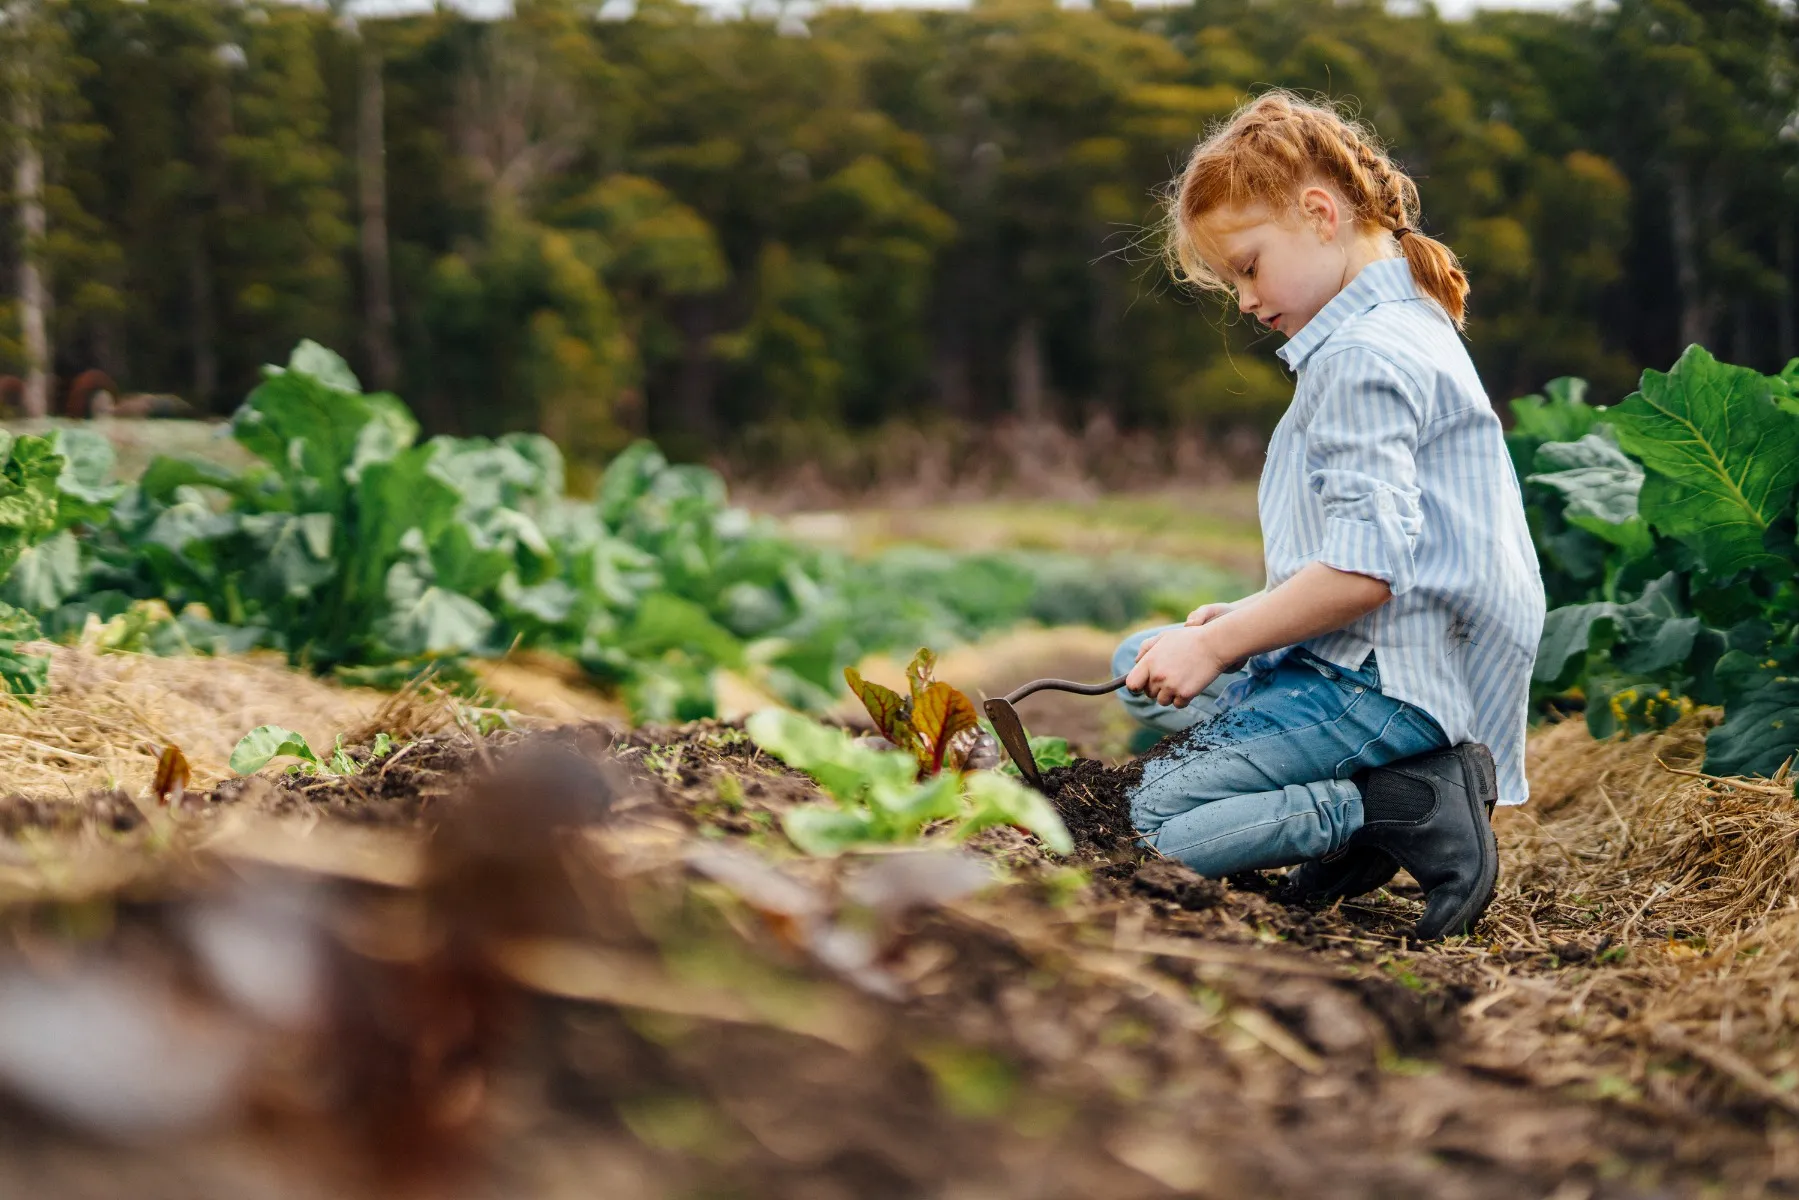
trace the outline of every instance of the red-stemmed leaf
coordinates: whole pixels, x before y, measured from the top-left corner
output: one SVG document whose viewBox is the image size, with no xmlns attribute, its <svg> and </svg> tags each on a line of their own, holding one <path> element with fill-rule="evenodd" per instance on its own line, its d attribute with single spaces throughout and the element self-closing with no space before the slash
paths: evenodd
<svg viewBox="0 0 1799 1200">
<path fill-rule="evenodd" d="M 955 768 L 951 768 L 946 758 L 968 731 L 979 733 L 979 719 L 976 709 L 965 694 L 945 683 L 931 682 L 923 686 L 913 707 L 912 726 L 917 738 L 921 768 L 930 775 L 946 769 L 959 769 L 960 759 L 966 757 L 968 746 L 963 746 Z"/>
<path fill-rule="evenodd" d="M 919 754 L 918 742 L 911 723 L 913 704 L 911 700 L 882 685 L 863 679 L 854 668 L 845 668 L 844 676 L 849 687 L 862 701 L 876 727 L 889 742 L 910 753 Z"/>
</svg>

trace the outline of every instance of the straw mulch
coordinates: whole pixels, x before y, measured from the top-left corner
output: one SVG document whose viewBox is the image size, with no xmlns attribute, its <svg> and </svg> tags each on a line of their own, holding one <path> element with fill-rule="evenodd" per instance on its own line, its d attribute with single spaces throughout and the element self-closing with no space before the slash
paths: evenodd
<svg viewBox="0 0 1799 1200">
<path fill-rule="evenodd" d="M 390 696 L 370 690 L 346 688 L 289 667 L 281 656 L 272 653 L 233 657 L 158 657 L 45 644 L 32 647 L 53 657 L 49 691 L 26 704 L 0 698 L 0 794 L 75 798 L 116 788 L 137 796 L 152 783 L 159 754 L 170 744 L 180 747 L 192 768 L 191 787 L 210 787 L 231 775 L 227 760 L 240 737 L 260 724 L 278 724 L 302 733 L 316 750 L 326 752 L 341 733 L 353 745 L 384 731 L 395 737 L 416 736 L 454 726 L 459 708 L 429 684 Z M 579 685 L 573 666 L 521 655 L 509 661 L 482 665 L 484 685 L 516 725 L 618 717 L 621 705 Z"/>
<path fill-rule="evenodd" d="M 1530 746 L 1531 805 L 1501 812 L 1497 823 L 1504 861 L 1502 889 L 1483 935 L 1451 954 L 1474 959 L 1485 987 L 1465 1012 L 1481 1060 L 1496 1069 L 1548 1083 L 1581 1083 L 1616 1099 L 1687 1111 L 1720 1107 L 1799 1114 L 1799 814 L 1791 780 L 1711 779 L 1697 770 L 1716 712 L 1700 712 L 1667 731 L 1622 742 L 1595 743 L 1575 721 L 1538 732 Z"/>
<path fill-rule="evenodd" d="M 39 647 L 52 655 L 50 689 L 30 703 L 0 702 L 0 790 L 45 798 L 121 788 L 134 795 L 151 783 L 160 751 L 170 743 L 181 747 L 193 770 L 193 786 L 209 786 L 230 775 L 227 760 L 240 737 L 260 724 L 278 723 L 303 733 L 316 748 L 330 747 L 336 734 L 366 722 L 387 699 L 377 692 L 342 688 L 289 668 L 279 656 L 157 658 L 133 654 L 103 653 L 72 646 Z"/>
</svg>

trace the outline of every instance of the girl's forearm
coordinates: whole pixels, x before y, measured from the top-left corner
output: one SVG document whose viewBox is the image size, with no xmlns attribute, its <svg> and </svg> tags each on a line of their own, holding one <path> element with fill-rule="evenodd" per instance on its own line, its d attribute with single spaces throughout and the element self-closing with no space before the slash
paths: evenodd
<svg viewBox="0 0 1799 1200">
<path fill-rule="evenodd" d="M 1201 627 L 1221 663 L 1231 663 L 1337 630 L 1383 605 L 1392 595 L 1385 581 L 1312 562 L 1272 591 L 1266 590 L 1238 602 L 1232 611 Z"/>
</svg>

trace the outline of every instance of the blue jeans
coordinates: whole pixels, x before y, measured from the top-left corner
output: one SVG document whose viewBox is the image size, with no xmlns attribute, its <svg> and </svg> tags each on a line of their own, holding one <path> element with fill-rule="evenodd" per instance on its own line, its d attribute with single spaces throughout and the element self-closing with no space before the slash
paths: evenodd
<svg viewBox="0 0 1799 1200">
<path fill-rule="evenodd" d="M 1243 676 L 1223 676 L 1184 709 L 1160 705 L 1145 695 L 1121 692 L 1126 709 L 1142 723 L 1176 736 L 1145 764 L 1131 799 L 1131 818 L 1150 846 L 1208 876 L 1221 877 L 1243 871 L 1287 866 L 1319 858 L 1341 848 L 1363 823 L 1361 795 L 1348 778 L 1356 772 L 1445 747 L 1448 741 L 1437 722 L 1417 707 L 1381 695 L 1374 656 L 1357 671 L 1344 670 L 1297 648 L 1271 674 L 1246 682 L 1227 707 L 1218 702 L 1226 687 Z M 1114 653 L 1114 673 L 1128 672 L 1144 639 L 1161 630 L 1150 629 L 1131 636 Z"/>
</svg>

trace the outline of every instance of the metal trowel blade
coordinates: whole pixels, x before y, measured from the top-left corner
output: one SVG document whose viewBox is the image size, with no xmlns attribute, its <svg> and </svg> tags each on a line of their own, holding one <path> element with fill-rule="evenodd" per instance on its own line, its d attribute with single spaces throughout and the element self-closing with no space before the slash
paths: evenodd
<svg viewBox="0 0 1799 1200">
<path fill-rule="evenodd" d="M 1030 748 L 1027 734 L 1013 705 L 1004 699 L 996 698 L 985 701 L 984 710 L 1001 743 L 1028 783 L 1040 792 L 1045 792 L 1043 779 Z"/>
</svg>

